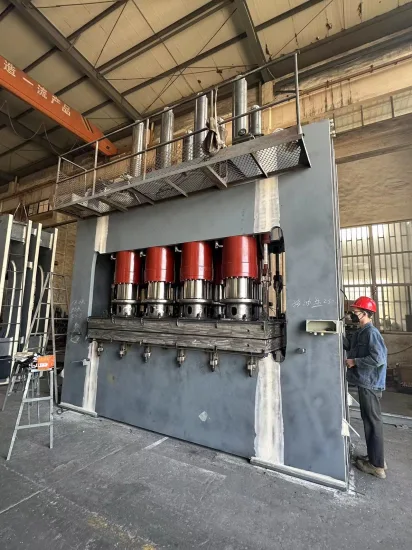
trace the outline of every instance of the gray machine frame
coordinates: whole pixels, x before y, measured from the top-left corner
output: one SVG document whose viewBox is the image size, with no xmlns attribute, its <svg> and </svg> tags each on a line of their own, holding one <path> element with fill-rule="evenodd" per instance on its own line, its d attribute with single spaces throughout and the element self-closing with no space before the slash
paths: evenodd
<svg viewBox="0 0 412 550">
<path fill-rule="evenodd" d="M 96 414 L 251 459 L 254 463 L 343 489 L 348 485 L 348 445 L 343 429 L 347 414 L 342 344 L 339 331 L 323 335 L 306 331 L 307 321 L 330 320 L 337 326 L 342 315 L 340 279 L 337 185 L 329 121 L 305 126 L 305 144 L 312 162 L 312 167 L 218 191 L 214 190 L 121 213 L 79 221 L 75 256 L 62 401 L 65 406 L 91 414 Z M 103 353 L 92 331 L 96 328 L 91 318 L 89 334 L 88 318 L 108 315 L 108 294 L 112 279 L 105 258 L 115 251 L 173 244 L 187 241 L 216 239 L 233 235 L 261 233 L 278 224 L 282 227 L 286 251 L 286 296 L 287 346 L 285 359 L 280 365 L 271 354 L 258 360 L 256 376 L 250 378 L 245 371 L 246 353 L 221 353 L 218 370 L 211 371 L 206 352 L 190 349 L 181 368 L 176 366 L 176 350 L 154 346 L 148 364 L 143 357 L 143 341 L 131 346 L 121 360 L 118 343 L 106 341 Z"/>
</svg>

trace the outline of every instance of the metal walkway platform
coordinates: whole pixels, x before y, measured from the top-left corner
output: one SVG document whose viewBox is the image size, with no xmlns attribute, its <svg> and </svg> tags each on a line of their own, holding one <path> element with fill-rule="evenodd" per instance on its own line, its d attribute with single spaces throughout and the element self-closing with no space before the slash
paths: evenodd
<svg viewBox="0 0 412 550">
<path fill-rule="evenodd" d="M 239 143 L 223 149 L 213 157 L 201 157 L 182 163 L 183 136 L 172 140 L 174 147 L 172 165 L 165 168 L 156 168 L 156 150 L 165 145 L 164 143 L 149 148 L 136 154 L 128 155 L 111 162 L 81 171 L 74 175 L 63 176 L 57 185 L 53 209 L 81 218 L 104 215 L 114 211 L 124 211 L 134 207 L 150 204 L 180 196 L 185 196 L 210 188 L 225 189 L 230 186 L 242 184 L 276 175 L 293 169 L 309 167 L 310 163 L 303 137 L 297 125 L 288 129 Z M 144 166 L 142 174 L 137 177 L 132 177 L 133 169 L 137 162 Z"/>
</svg>

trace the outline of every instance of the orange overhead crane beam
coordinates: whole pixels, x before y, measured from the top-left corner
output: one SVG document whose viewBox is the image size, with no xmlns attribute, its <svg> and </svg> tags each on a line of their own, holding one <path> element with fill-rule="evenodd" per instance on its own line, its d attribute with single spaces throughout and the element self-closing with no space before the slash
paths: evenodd
<svg viewBox="0 0 412 550">
<path fill-rule="evenodd" d="M 86 142 L 92 142 L 105 136 L 98 128 L 79 113 L 50 92 L 40 84 L 0 55 L 0 87 L 4 88 L 53 120 Z M 117 148 L 111 141 L 106 138 L 99 140 L 98 145 L 99 151 L 107 156 L 111 156 L 117 154 Z"/>
</svg>

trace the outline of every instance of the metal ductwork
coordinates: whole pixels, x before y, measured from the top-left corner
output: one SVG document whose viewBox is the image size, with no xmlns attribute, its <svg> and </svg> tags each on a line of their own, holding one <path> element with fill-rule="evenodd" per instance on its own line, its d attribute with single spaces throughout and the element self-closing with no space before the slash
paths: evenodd
<svg viewBox="0 0 412 550">
<path fill-rule="evenodd" d="M 187 135 L 183 138 L 182 153 L 182 162 L 188 162 L 194 159 L 194 136 L 191 132 L 191 131 L 186 132 L 191 135 Z"/>
<path fill-rule="evenodd" d="M 208 117 L 208 98 L 205 94 L 196 99 L 195 105 L 194 122 L 194 126 L 195 132 L 206 128 L 206 125 Z M 202 157 L 204 155 L 202 147 L 203 142 L 207 134 L 207 129 L 194 135 L 194 152 L 193 157 L 196 158 Z"/>
<path fill-rule="evenodd" d="M 263 135 L 262 130 L 262 112 L 259 105 L 252 105 L 252 111 L 249 116 L 249 128 L 250 134 L 254 136 L 254 137 L 258 137 Z"/>
<path fill-rule="evenodd" d="M 140 176 L 142 172 L 142 165 L 143 155 L 137 153 L 144 151 L 144 140 L 145 130 L 144 123 L 142 122 L 133 127 L 132 142 L 132 154 L 137 156 L 132 157 L 131 162 L 131 176 L 136 177 Z"/>
<path fill-rule="evenodd" d="M 240 78 L 233 82 L 232 111 L 233 117 L 237 117 L 247 112 L 247 82 L 245 78 Z M 233 119 L 232 127 L 232 143 L 243 140 L 248 133 L 248 115 Z"/>
<path fill-rule="evenodd" d="M 156 167 L 157 169 L 169 167 L 172 163 L 172 143 L 167 143 L 173 139 L 174 127 L 174 115 L 173 110 L 169 109 L 162 114 L 161 120 L 160 139 L 160 143 L 166 143 L 166 144 L 157 149 L 156 156 Z"/>
</svg>

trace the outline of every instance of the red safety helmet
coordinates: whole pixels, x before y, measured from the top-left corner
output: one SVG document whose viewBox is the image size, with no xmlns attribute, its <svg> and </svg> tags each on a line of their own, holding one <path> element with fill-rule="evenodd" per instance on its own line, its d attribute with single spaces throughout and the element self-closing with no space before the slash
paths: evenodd
<svg viewBox="0 0 412 550">
<path fill-rule="evenodd" d="M 366 296 L 362 296 L 355 300 L 355 301 L 351 306 L 351 308 L 356 308 L 368 311 L 375 313 L 377 309 L 375 301 L 370 298 Z"/>
</svg>

